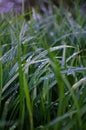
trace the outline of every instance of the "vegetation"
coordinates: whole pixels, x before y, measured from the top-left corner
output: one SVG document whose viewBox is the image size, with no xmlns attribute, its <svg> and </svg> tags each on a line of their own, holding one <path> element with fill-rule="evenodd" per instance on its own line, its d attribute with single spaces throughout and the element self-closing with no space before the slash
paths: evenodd
<svg viewBox="0 0 86 130">
<path fill-rule="evenodd" d="M 83 16 L 79 11 L 79 7 L 77 8 L 75 16 L 73 18 L 72 14 L 65 9 L 64 11 L 61 11 L 61 8 L 57 8 L 53 7 L 53 14 L 47 14 L 39 18 L 37 17 L 33 17 L 27 22 L 22 15 L 16 18 L 12 14 L 7 14 L 3 16 L 0 16 L 0 130 L 24 130 L 22 129 L 29 130 L 86 130 L 86 94 L 86 66 L 85 68 L 86 62 L 86 20 L 85 13 Z"/>
</svg>

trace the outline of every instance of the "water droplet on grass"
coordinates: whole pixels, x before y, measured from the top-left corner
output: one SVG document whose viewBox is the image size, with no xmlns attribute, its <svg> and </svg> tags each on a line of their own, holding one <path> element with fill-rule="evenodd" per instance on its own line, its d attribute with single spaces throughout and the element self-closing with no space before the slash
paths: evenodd
<svg viewBox="0 0 86 130">
<path fill-rule="evenodd" d="M 54 32 L 50 32 L 50 36 L 54 37 L 52 36 L 54 36 Z"/>
</svg>

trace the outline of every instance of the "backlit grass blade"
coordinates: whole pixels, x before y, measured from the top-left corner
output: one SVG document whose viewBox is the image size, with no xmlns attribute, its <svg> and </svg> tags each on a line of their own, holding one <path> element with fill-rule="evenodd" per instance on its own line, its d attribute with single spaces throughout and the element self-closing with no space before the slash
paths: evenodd
<svg viewBox="0 0 86 130">
<path fill-rule="evenodd" d="M 33 119 L 32 108 L 30 96 L 29 91 L 29 87 L 27 83 L 27 81 L 24 74 L 23 74 L 24 88 L 25 95 L 26 103 L 28 111 L 30 123 L 30 130 L 33 130 L 34 126 L 33 125 Z M 29 122 L 28 121 L 28 123 L 29 123 Z"/>
</svg>

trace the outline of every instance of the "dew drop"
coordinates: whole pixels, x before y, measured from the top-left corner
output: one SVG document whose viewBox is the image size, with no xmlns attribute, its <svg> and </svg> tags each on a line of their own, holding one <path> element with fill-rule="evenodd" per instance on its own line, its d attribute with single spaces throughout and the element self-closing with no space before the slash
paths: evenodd
<svg viewBox="0 0 86 130">
<path fill-rule="evenodd" d="M 50 36 L 54 37 L 52 36 L 54 36 L 54 32 L 50 32 Z"/>
</svg>

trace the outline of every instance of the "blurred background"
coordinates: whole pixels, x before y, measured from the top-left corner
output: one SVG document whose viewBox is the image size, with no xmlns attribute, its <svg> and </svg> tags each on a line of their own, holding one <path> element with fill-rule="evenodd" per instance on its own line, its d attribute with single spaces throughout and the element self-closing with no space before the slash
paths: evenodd
<svg viewBox="0 0 86 130">
<path fill-rule="evenodd" d="M 0 0 L 0 13 L 7 13 L 12 11 L 17 13 L 18 14 L 32 12 L 28 14 L 33 14 L 34 11 L 32 10 L 35 10 L 35 12 L 40 14 L 43 15 L 48 13 L 52 14 L 50 13 L 53 13 L 53 9 L 56 8 L 57 8 L 61 7 L 63 11 L 64 8 L 65 9 L 69 11 L 73 14 L 75 14 L 75 13 L 78 7 L 80 9 L 80 13 L 83 15 L 84 14 L 85 16 L 86 10 L 86 1 L 84 0 L 69 0 L 71 1 L 65 0 L 36 0 L 38 1 L 34 0 L 13 0 L 15 1 L 9 0 Z M 27 18 L 29 19 L 29 15 Z M 77 6 L 76 4 L 77 2 Z"/>
</svg>

